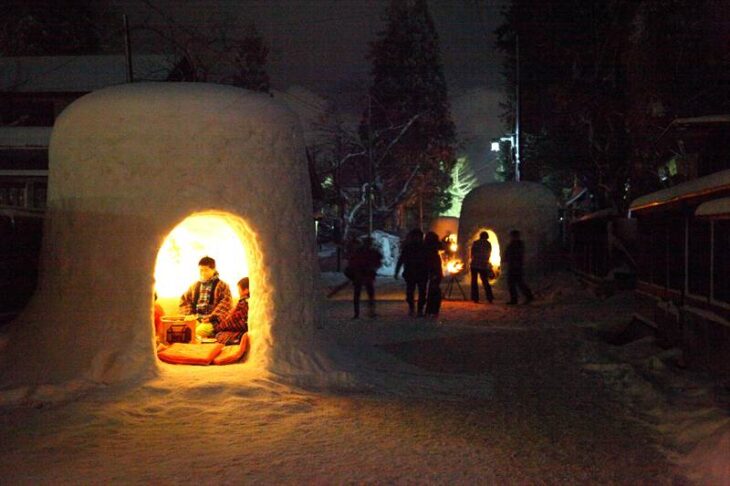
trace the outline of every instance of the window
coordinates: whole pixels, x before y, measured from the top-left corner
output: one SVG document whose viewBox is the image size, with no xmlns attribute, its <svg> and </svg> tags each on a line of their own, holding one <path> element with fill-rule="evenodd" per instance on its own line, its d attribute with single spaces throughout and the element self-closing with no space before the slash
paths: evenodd
<svg viewBox="0 0 730 486">
<path fill-rule="evenodd" d="M 37 126 L 48 127 L 53 126 L 55 117 L 53 103 L 49 101 L 8 101 L 3 103 L 3 108 L 0 112 L 0 124 L 18 126 Z"/>
<path fill-rule="evenodd" d="M 710 223 L 706 221 L 691 219 L 689 227 L 689 242 L 688 267 L 689 293 L 702 296 L 709 296 L 710 278 Z"/>
<path fill-rule="evenodd" d="M 714 278 L 713 293 L 714 299 L 725 302 L 730 303 L 730 220 L 719 220 L 714 222 L 713 278 Z"/>
<path fill-rule="evenodd" d="M 16 181 L 12 181 L 8 182 L 0 182 L 0 206 L 17 208 L 21 208 L 25 207 L 26 201 L 26 186 L 24 182 Z"/>
</svg>

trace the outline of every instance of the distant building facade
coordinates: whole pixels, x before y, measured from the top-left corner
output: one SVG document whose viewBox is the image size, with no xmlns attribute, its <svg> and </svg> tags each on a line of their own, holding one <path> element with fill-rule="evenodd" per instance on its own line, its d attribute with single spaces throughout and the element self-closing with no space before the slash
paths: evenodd
<svg viewBox="0 0 730 486">
<path fill-rule="evenodd" d="M 103 55 L 98 56 L 0 57 L 0 270 L 0 292 L 5 298 L 0 301 L 0 323 L 9 320 L 27 302 L 35 287 L 39 253 L 45 209 L 48 173 L 48 150 L 53 124 L 62 111 L 76 99 L 90 92 L 104 87 L 127 82 L 127 65 L 123 55 Z M 140 55 L 133 59 L 134 80 L 162 81 L 167 79 L 171 65 L 169 57 L 155 55 Z"/>
</svg>

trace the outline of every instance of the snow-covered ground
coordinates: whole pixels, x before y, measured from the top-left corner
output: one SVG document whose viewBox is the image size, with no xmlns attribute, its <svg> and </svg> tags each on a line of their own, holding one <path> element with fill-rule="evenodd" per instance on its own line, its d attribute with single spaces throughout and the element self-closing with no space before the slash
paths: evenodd
<svg viewBox="0 0 730 486">
<path fill-rule="evenodd" d="M 730 484 L 730 397 L 727 389 L 707 376 L 676 368 L 677 351 L 659 349 L 651 337 L 639 338 L 621 346 L 609 345 L 604 338 L 617 336 L 631 317 L 633 301 L 630 293 L 599 300 L 567 274 L 556 274 L 531 283 L 539 299 L 529 306 L 486 305 L 456 300 L 445 301 L 439 320 L 407 318 L 400 280 L 378 279 L 378 318 L 352 320 L 349 287 L 328 300 L 320 334 L 338 343 L 344 368 L 354 379 L 342 380 L 342 387 L 302 389 L 248 369 L 245 363 L 226 367 L 164 366 L 160 377 L 140 385 L 102 388 L 76 396 L 72 387 L 49 389 L 46 398 L 1 409 L 0 484 L 192 483 L 215 484 L 270 483 L 627 484 Z M 322 276 L 323 293 L 345 281 L 341 274 L 328 273 Z M 506 302 L 505 289 L 496 288 L 497 302 Z"/>
</svg>

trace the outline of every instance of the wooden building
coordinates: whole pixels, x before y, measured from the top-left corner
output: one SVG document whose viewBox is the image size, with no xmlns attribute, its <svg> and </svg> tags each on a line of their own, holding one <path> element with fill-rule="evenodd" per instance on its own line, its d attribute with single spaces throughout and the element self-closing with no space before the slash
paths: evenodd
<svg viewBox="0 0 730 486">
<path fill-rule="evenodd" d="M 638 221 L 638 294 L 645 305 L 639 314 L 644 321 L 656 327 L 657 335 L 665 346 L 680 346 L 689 365 L 722 373 L 730 373 L 730 167 L 730 160 L 724 140 L 730 125 L 730 116 L 715 116 L 674 121 L 672 128 L 678 130 L 676 156 L 665 167 L 665 178 L 677 178 L 676 185 L 635 199 L 630 206 L 630 216 Z"/>
</svg>

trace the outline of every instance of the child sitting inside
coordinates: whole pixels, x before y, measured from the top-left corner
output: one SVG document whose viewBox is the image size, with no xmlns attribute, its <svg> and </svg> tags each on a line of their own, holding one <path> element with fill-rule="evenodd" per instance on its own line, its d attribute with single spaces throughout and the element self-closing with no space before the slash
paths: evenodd
<svg viewBox="0 0 730 486">
<path fill-rule="evenodd" d="M 238 301 L 237 306 L 222 319 L 220 320 L 215 316 L 211 316 L 209 323 L 205 323 L 198 325 L 196 332 L 200 337 L 205 338 L 215 337 L 216 341 L 225 345 L 239 344 L 244 333 L 248 332 L 248 301 L 250 297 L 249 282 L 249 278 L 245 277 L 238 282 L 238 288 L 240 297 Z"/>
</svg>

